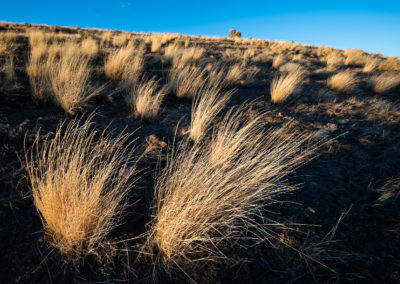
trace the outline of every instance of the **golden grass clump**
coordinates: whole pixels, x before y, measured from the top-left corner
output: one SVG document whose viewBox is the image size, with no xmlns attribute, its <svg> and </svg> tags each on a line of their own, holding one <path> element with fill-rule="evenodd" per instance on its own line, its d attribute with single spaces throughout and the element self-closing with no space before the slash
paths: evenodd
<svg viewBox="0 0 400 284">
<path fill-rule="evenodd" d="M 286 60 L 285 56 L 280 54 L 276 56 L 275 56 L 272 63 L 272 67 L 276 69 L 278 69 Z"/>
<path fill-rule="evenodd" d="M 191 66 L 187 66 L 184 68 L 179 70 L 171 69 L 168 74 L 168 80 L 167 87 L 169 91 L 173 93 L 179 98 L 192 99 L 200 88 L 206 83 L 205 74 L 204 70 L 197 67 Z"/>
<path fill-rule="evenodd" d="M 207 81 L 213 85 L 218 85 L 222 87 L 222 88 L 226 88 L 234 85 L 240 82 L 241 79 L 244 79 L 245 83 L 251 80 L 257 72 L 257 70 L 252 70 L 243 63 L 239 63 L 228 65 L 230 64 L 220 64 L 212 64 L 206 67 L 210 70 L 207 76 Z"/>
<path fill-rule="evenodd" d="M 53 60 L 58 53 L 59 55 L 59 50 L 50 49 L 47 44 L 43 41 L 32 41 L 36 44 L 30 46 L 30 52 L 28 62 L 26 68 L 27 73 L 29 78 L 31 88 L 33 92 L 33 96 L 34 100 L 38 103 L 43 102 L 45 103 L 51 100 L 51 85 L 49 76 L 50 72 L 51 62 L 54 61 L 49 59 L 49 54 L 50 50 L 52 50 L 52 58 Z"/>
<path fill-rule="evenodd" d="M 211 142 L 197 143 L 191 146 L 191 142 L 183 141 L 168 157 L 166 166 L 159 175 L 155 184 L 154 208 L 153 219 L 150 223 L 147 240 L 143 248 L 144 253 L 157 256 L 166 267 L 175 265 L 182 269 L 203 261 L 217 261 L 228 258 L 226 252 L 236 245 L 240 247 L 251 246 L 255 242 L 266 241 L 280 238 L 274 229 L 283 225 L 262 215 L 263 210 L 276 201 L 281 194 L 292 191 L 296 188 L 285 183 L 284 178 L 296 168 L 308 160 L 316 147 L 311 141 L 311 135 L 300 135 L 292 123 L 286 124 L 279 128 L 266 131 L 255 122 L 243 130 L 235 112 L 230 112 L 221 125 L 214 133 L 214 138 Z M 223 154 L 223 158 L 211 159 L 213 151 Z M 309 148 L 304 147 L 308 142 Z"/>
<path fill-rule="evenodd" d="M 92 69 L 89 64 L 89 58 L 82 54 L 81 50 L 79 45 L 73 42 L 67 42 L 62 45 L 57 43 L 48 46 L 45 42 L 40 42 L 31 47 L 29 59 L 26 69 L 28 74 L 35 101 L 48 103 L 47 102 L 51 101 L 63 109 L 68 115 L 74 115 L 81 111 L 85 103 L 91 98 L 99 93 L 102 88 L 95 89 L 90 86 L 89 79 Z"/>
<path fill-rule="evenodd" d="M 100 44 L 103 46 L 107 44 L 110 44 L 113 36 L 113 32 L 111 31 L 103 31 L 101 34 L 101 39 Z"/>
<path fill-rule="evenodd" d="M 384 60 L 383 61 L 379 67 L 380 70 L 387 71 L 397 72 L 400 71 L 400 61 L 398 58 L 394 57 L 389 57 Z"/>
<path fill-rule="evenodd" d="M 127 45 L 130 38 L 131 38 L 130 34 L 126 33 L 120 33 L 120 34 L 113 37 L 113 39 L 112 43 L 114 47 L 120 47 L 125 46 Z"/>
<path fill-rule="evenodd" d="M 327 82 L 327 86 L 332 90 L 345 93 L 351 93 L 356 88 L 358 81 L 354 73 L 353 73 L 349 71 L 342 71 L 328 78 Z"/>
<path fill-rule="evenodd" d="M 191 114 L 190 137 L 193 141 L 198 142 L 205 134 L 212 121 L 217 115 L 225 106 L 235 91 L 223 91 L 221 86 L 217 85 L 213 85 L 207 84 L 198 91 L 193 101 Z"/>
<path fill-rule="evenodd" d="M 82 39 L 81 48 L 81 52 L 85 55 L 91 57 L 93 57 L 97 55 L 99 51 L 99 49 L 98 44 L 96 40 L 92 38 L 87 38 L 83 40 Z"/>
<path fill-rule="evenodd" d="M 139 81 L 134 82 L 130 88 L 129 92 L 126 98 L 128 104 L 130 108 L 132 113 L 135 117 L 139 117 L 143 120 L 151 121 L 157 118 L 162 101 L 166 93 L 165 87 L 159 89 L 158 83 L 155 79 L 143 79 Z"/>
<path fill-rule="evenodd" d="M 48 38 L 48 34 L 47 36 L 43 31 L 37 30 L 30 30 L 28 34 L 29 42 L 31 48 L 34 47 L 39 44 L 45 42 L 47 42 Z"/>
<path fill-rule="evenodd" d="M 144 58 L 142 54 L 135 51 L 135 49 L 131 46 L 127 46 L 114 51 L 106 58 L 104 66 L 106 75 L 108 78 L 114 81 L 120 81 L 129 79 L 138 78 L 141 74 L 144 68 Z"/>
<path fill-rule="evenodd" d="M 344 52 L 345 57 L 346 55 L 345 64 L 346 65 L 361 65 L 359 66 L 365 65 L 365 64 L 368 59 L 368 58 L 363 50 L 353 49 L 345 49 Z"/>
<path fill-rule="evenodd" d="M 163 33 L 161 34 L 151 34 L 149 38 L 148 36 L 148 43 L 151 43 L 151 52 L 156 53 L 154 52 L 159 52 L 161 49 L 161 47 L 173 39 L 177 38 L 178 36 L 177 34 Z"/>
<path fill-rule="evenodd" d="M 74 43 L 70 42 L 62 46 L 60 59 L 49 62 L 50 66 L 49 68 L 50 72 L 49 74 L 52 90 L 52 98 L 53 102 L 64 110 L 68 115 L 74 115 L 81 112 L 85 103 L 94 96 L 99 94 L 102 89 L 101 87 L 96 89 L 92 88 L 89 81 L 92 70 L 89 64 L 89 59 L 81 53 L 78 45 Z"/>
<path fill-rule="evenodd" d="M 334 66 L 332 67 L 340 66 L 345 64 L 345 58 L 342 54 L 341 52 L 337 51 L 331 51 L 325 58 L 326 62 L 328 66 Z"/>
<path fill-rule="evenodd" d="M 135 172 L 131 166 L 133 151 L 124 146 L 129 136 L 121 134 L 114 138 L 104 132 L 100 133 L 94 130 L 90 118 L 79 127 L 80 121 L 72 121 L 68 124 L 62 123 L 57 128 L 54 138 L 47 137 L 43 140 L 38 131 L 35 141 L 31 150 L 26 151 L 26 163 L 35 207 L 40 215 L 44 228 L 45 233 L 53 246 L 57 248 L 64 254 L 74 260 L 82 261 L 88 254 L 94 254 L 103 259 L 104 255 L 98 254 L 99 250 L 107 245 L 108 234 L 121 223 L 121 215 L 126 205 L 127 192 L 132 189 L 135 179 L 133 175 Z"/>
<path fill-rule="evenodd" d="M 199 62 L 199 61 L 203 56 L 205 52 L 204 48 L 195 47 L 185 48 L 186 49 L 180 48 L 178 44 L 170 44 L 165 48 L 164 52 L 164 56 L 169 60 L 172 62 L 172 68 L 177 69 L 182 69 L 188 65 L 191 65 Z"/>
<path fill-rule="evenodd" d="M 381 63 L 381 60 L 377 58 L 372 57 L 368 57 L 365 64 L 363 68 L 363 72 L 366 73 L 368 73 L 376 71 L 379 67 Z"/>
<path fill-rule="evenodd" d="M 371 80 L 372 90 L 376 93 L 381 94 L 389 91 L 394 88 L 400 84 L 400 76 L 399 74 L 395 74 L 388 72 L 377 75 L 371 78 Z"/>
<path fill-rule="evenodd" d="M 282 74 L 280 77 L 276 77 L 272 80 L 270 89 L 271 101 L 272 103 L 276 103 L 278 104 L 284 102 L 290 95 L 294 93 L 301 84 L 305 78 L 305 71 L 299 68 L 287 73 Z"/>
<path fill-rule="evenodd" d="M 5 92 L 9 90 L 15 86 L 16 84 L 16 76 L 15 71 L 14 56 L 12 53 L 4 58 L 4 62 L 1 64 L 0 62 L 0 90 L 1 92 Z"/>
</svg>

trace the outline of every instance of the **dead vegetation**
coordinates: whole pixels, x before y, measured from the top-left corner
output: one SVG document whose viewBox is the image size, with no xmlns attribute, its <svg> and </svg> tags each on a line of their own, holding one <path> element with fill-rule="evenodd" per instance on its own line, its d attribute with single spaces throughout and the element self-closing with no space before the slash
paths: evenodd
<svg viewBox="0 0 400 284">
<path fill-rule="evenodd" d="M 358 83 L 357 79 L 353 73 L 349 71 L 342 71 L 330 77 L 327 81 L 327 86 L 331 89 L 335 91 L 346 93 L 352 93 L 355 89 Z"/>
<path fill-rule="evenodd" d="M 372 90 L 376 93 L 381 94 L 389 91 L 399 85 L 400 85 L 400 75 L 387 72 L 374 76 L 371 78 L 371 82 Z"/>
<path fill-rule="evenodd" d="M 298 89 L 305 77 L 305 72 L 301 69 L 294 69 L 296 70 L 281 75 L 278 79 L 278 77 L 274 78 L 271 84 L 270 91 L 271 98 L 271 102 L 278 104 L 283 102 L 292 94 Z"/>
<path fill-rule="evenodd" d="M 121 134 L 114 138 L 104 133 L 99 133 L 93 129 L 90 119 L 80 125 L 80 121 L 59 124 L 54 137 L 42 137 L 38 131 L 33 147 L 26 153 L 26 164 L 33 195 L 34 203 L 41 217 L 45 232 L 53 246 L 72 259 L 82 261 L 87 255 L 96 254 L 101 260 L 102 256 L 98 251 L 108 244 L 107 235 L 121 223 L 121 215 L 127 205 L 126 200 L 127 193 L 133 186 L 133 176 L 135 172 L 131 164 L 131 160 L 133 152 L 122 146 L 127 143 L 128 135 Z"/>
<path fill-rule="evenodd" d="M 120 81 L 127 80 L 136 79 L 140 76 L 143 71 L 144 65 L 144 60 L 143 55 L 139 53 L 131 46 L 127 46 L 113 51 L 108 55 L 105 61 L 104 66 L 106 76 L 110 79 L 114 81 Z"/>
<path fill-rule="evenodd" d="M 397 217 L 394 205 L 399 200 L 397 171 L 400 109 L 396 92 L 400 83 L 398 59 L 352 49 L 340 50 L 329 47 L 315 47 L 292 42 L 267 41 L 254 39 L 123 32 L 75 28 L 26 26 L 8 34 L 0 22 L 0 121 L 1 151 L 0 184 L 8 193 L 0 198 L 0 221 L 6 220 L 0 232 L 7 239 L 1 264 L 12 263 L 11 273 L 23 281 L 32 276 L 50 283 L 58 277 L 64 281 L 103 281 L 152 282 L 166 277 L 167 281 L 224 282 L 237 276 L 237 282 L 259 282 L 258 274 L 272 282 L 314 282 L 352 281 L 372 276 L 381 282 L 397 277 L 398 265 L 387 265 L 399 249 L 392 244 L 398 227 L 385 228 L 385 238 L 379 242 L 384 226 L 375 229 L 376 222 L 384 218 L 391 222 Z M 19 169 L 13 165 L 24 149 L 18 145 L 22 131 L 27 145 L 25 159 L 33 200 L 14 197 L 29 187 L 18 179 L 25 167 Z M 333 221 L 343 210 L 343 204 L 353 204 L 357 209 L 338 236 L 344 246 L 333 241 L 338 226 Z M 39 232 L 42 223 L 47 241 L 73 261 L 63 261 L 61 271 L 59 256 L 46 251 L 41 259 L 35 255 L 48 249 Z M 133 132 L 138 127 L 140 147 L 132 149 L 125 131 Z M 340 252 L 341 247 L 350 255 L 361 252 L 364 256 L 347 263 Z M 133 190 L 136 172 L 144 169 L 146 178 L 140 181 L 139 191 Z M 306 166 L 301 166 L 311 159 L 317 147 L 321 152 L 321 158 Z M 139 204 L 126 215 L 122 215 L 131 199 Z M 95 119 L 85 113 L 93 108 L 101 115 Z M 367 249 L 357 247 L 361 236 L 366 239 Z M 374 264 L 389 267 L 383 272 L 374 270 Z M 330 140 L 321 149 L 315 139 Z M 56 126 L 66 115 L 71 122 Z M 135 154 L 145 158 L 136 164 Z M 292 191 L 304 183 L 304 191 Z M 99 266 L 96 261 L 105 259 L 107 263 Z M 32 247 L 35 252 L 25 253 L 27 247 Z M 31 214 L 34 205 L 39 214 Z M 82 114 L 82 120 L 77 120 L 76 114 Z M 106 135 L 112 126 L 116 131 Z"/>
<path fill-rule="evenodd" d="M 134 81 L 130 87 L 128 95 L 126 97 L 127 102 L 130 108 L 133 115 L 142 119 L 150 121 L 157 118 L 162 101 L 165 95 L 166 91 L 165 87 L 159 89 L 158 82 L 153 78 L 151 79 L 143 79 L 139 81 Z"/>
<path fill-rule="evenodd" d="M 187 141 L 179 145 L 178 149 L 170 154 L 166 167 L 157 178 L 155 192 L 153 220 L 151 224 L 144 250 L 148 253 L 156 253 L 166 266 L 175 265 L 185 267 L 203 261 L 215 262 L 228 257 L 224 252 L 227 247 L 233 245 L 248 245 L 253 242 L 263 242 L 277 237 L 272 226 L 280 226 L 279 222 L 260 218 L 260 212 L 274 202 L 280 194 L 291 191 L 296 188 L 284 182 L 284 177 L 309 158 L 315 147 L 303 148 L 304 143 L 310 142 L 310 135 L 301 136 L 294 129 L 292 123 L 279 128 L 266 131 L 261 130 L 255 121 L 241 129 L 237 121 L 240 112 L 229 112 L 219 129 L 214 132 L 214 138 L 211 143 L 197 143 L 192 146 Z M 230 137 L 236 137 L 236 141 L 231 141 Z"/>
<path fill-rule="evenodd" d="M 209 126 L 217 115 L 224 107 L 232 95 L 234 91 L 224 91 L 220 86 L 216 85 L 206 85 L 197 92 L 192 104 L 191 118 L 190 133 L 190 137 L 193 141 L 198 142 L 205 135 L 207 130 Z"/>
</svg>

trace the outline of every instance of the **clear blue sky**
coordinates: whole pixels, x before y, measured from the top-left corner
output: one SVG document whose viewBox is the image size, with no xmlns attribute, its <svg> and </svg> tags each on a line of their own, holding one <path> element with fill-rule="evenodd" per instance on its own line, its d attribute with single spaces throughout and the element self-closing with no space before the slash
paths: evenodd
<svg viewBox="0 0 400 284">
<path fill-rule="evenodd" d="M 87 1 L 83 0 L 53 1 L 2 0 L 0 4 L 0 21 L 25 22 L 50 25 L 92 27 L 142 32 L 178 32 L 176 33 L 225 36 L 230 28 L 234 28 L 242 32 L 243 37 L 249 37 L 273 40 L 285 40 L 316 45 L 325 45 L 340 48 L 360 48 L 370 52 L 382 53 L 387 56 L 400 56 L 400 0 L 360 1 L 344 0 L 332 1 L 316 0 L 312 1 L 302 0 L 295 1 L 289 0 L 259 1 L 245 0 L 239 1 L 233 0 L 229 1 L 207 0 L 200 1 L 156 0 L 139 1 L 135 0 L 110 1 L 106 0 Z"/>
</svg>

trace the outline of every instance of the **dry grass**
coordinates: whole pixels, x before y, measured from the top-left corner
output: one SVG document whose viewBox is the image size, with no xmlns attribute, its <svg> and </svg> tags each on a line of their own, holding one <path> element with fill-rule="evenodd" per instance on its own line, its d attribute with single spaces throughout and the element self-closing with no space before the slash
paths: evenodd
<svg viewBox="0 0 400 284">
<path fill-rule="evenodd" d="M 31 47 L 34 47 L 41 43 L 46 42 L 47 42 L 48 38 L 48 35 L 41 31 L 37 30 L 32 30 L 28 32 L 29 43 Z"/>
<path fill-rule="evenodd" d="M 156 53 L 154 52 L 159 52 L 161 49 L 161 47 L 173 39 L 177 38 L 180 35 L 175 34 L 163 33 L 161 34 L 151 34 L 151 36 L 147 39 L 149 39 L 148 42 L 151 43 L 151 52 Z"/>
<path fill-rule="evenodd" d="M 158 82 L 153 79 L 143 79 L 134 83 L 131 87 L 128 95 L 126 98 L 127 101 L 132 113 L 135 117 L 139 117 L 143 120 L 151 121 L 157 118 L 162 101 L 166 93 L 166 88 L 158 88 Z"/>
<path fill-rule="evenodd" d="M 379 67 L 381 63 L 381 60 L 377 58 L 372 57 L 368 57 L 368 58 L 364 66 L 363 71 L 364 73 L 368 73 L 376 71 Z"/>
<path fill-rule="evenodd" d="M 381 94 L 389 91 L 394 88 L 400 84 L 400 75 L 387 72 L 373 77 L 371 79 L 372 90 L 376 93 Z"/>
<path fill-rule="evenodd" d="M 196 94 L 201 87 L 205 84 L 206 80 L 204 74 L 204 70 L 196 67 L 187 66 L 185 68 L 178 70 L 171 69 L 168 74 L 168 79 L 167 88 L 179 98 L 192 99 Z"/>
<path fill-rule="evenodd" d="M 27 73 L 29 78 L 31 88 L 33 92 L 33 96 L 34 100 L 38 103 L 45 103 L 51 100 L 51 84 L 49 76 L 50 72 L 51 60 L 49 58 L 50 49 L 47 44 L 43 41 L 38 41 L 34 40 L 35 45 L 30 45 L 30 52 L 28 62 L 26 68 Z M 57 52 L 53 49 L 51 58 L 55 58 L 55 55 L 59 52 L 57 49 Z"/>
<path fill-rule="evenodd" d="M 94 89 L 89 85 L 89 80 L 92 69 L 89 64 L 89 58 L 82 54 L 79 45 L 73 42 L 67 42 L 62 45 L 56 43 L 49 46 L 44 42 L 38 41 L 35 46 L 31 46 L 31 51 L 28 63 L 26 67 L 33 93 L 35 101 L 40 102 L 47 102 L 51 101 L 63 109 L 68 115 L 74 115 L 80 112 L 88 100 L 100 92 L 103 88 Z"/>
<path fill-rule="evenodd" d="M 130 37 L 131 38 L 130 34 L 126 33 L 121 33 L 121 34 L 114 36 L 112 43 L 114 47 L 122 47 L 127 45 L 129 41 Z"/>
<path fill-rule="evenodd" d="M 50 61 L 49 74 L 52 90 L 52 98 L 53 102 L 64 110 L 68 115 L 75 115 L 80 112 L 81 112 L 86 102 L 94 96 L 99 94 L 102 89 L 101 87 L 97 89 L 92 88 L 89 81 L 92 70 L 89 64 L 89 59 L 81 53 L 78 45 L 74 43 L 67 43 L 62 46 L 60 59 Z"/>
<path fill-rule="evenodd" d="M 400 70 L 400 61 L 398 58 L 394 57 L 388 57 L 383 61 L 379 67 L 380 70 L 386 71 L 399 72 Z"/>
<path fill-rule="evenodd" d="M 14 55 L 11 54 L 4 58 L 4 62 L 1 64 L 0 62 L 0 90 L 1 92 L 5 92 L 13 88 L 16 84 L 15 66 L 14 63 Z"/>
<path fill-rule="evenodd" d="M 0 56 L 2 56 L 6 54 L 7 52 L 7 46 L 4 42 L 0 41 Z"/>
<path fill-rule="evenodd" d="M 243 80 L 243 83 L 247 83 L 251 81 L 251 80 L 259 70 L 257 68 L 253 69 L 250 67 L 242 63 L 230 64 L 232 65 L 226 64 L 220 64 L 217 63 L 206 66 L 206 70 L 208 70 L 207 81 L 208 82 L 213 85 L 217 85 L 223 88 L 231 87 L 237 84 Z"/>
<path fill-rule="evenodd" d="M 99 49 L 98 44 L 96 40 L 92 38 L 87 38 L 83 40 L 81 44 L 81 52 L 85 55 L 89 57 L 93 57 L 97 55 L 99 51 Z"/>
<path fill-rule="evenodd" d="M 199 61 L 203 56 L 205 52 L 205 49 L 203 48 L 194 47 L 186 48 L 185 49 L 181 48 L 176 44 L 171 44 L 165 48 L 164 55 L 166 58 L 172 62 L 172 67 L 175 69 L 182 69 L 189 65 L 195 64 L 199 62 Z"/>
<path fill-rule="evenodd" d="M 212 121 L 216 116 L 224 107 L 234 92 L 232 91 L 223 91 L 219 85 L 211 85 L 207 84 L 206 86 L 202 87 L 196 95 L 192 104 L 191 119 L 190 133 L 190 137 L 193 141 L 198 142 L 205 134 L 208 128 Z"/>
<path fill-rule="evenodd" d="M 344 54 L 346 57 L 345 61 L 345 65 L 356 65 L 360 66 L 365 65 L 365 64 L 368 59 L 364 51 L 356 49 L 346 49 L 344 50 Z"/>
<path fill-rule="evenodd" d="M 142 54 L 136 52 L 132 46 L 127 46 L 114 51 L 106 58 L 104 65 L 106 76 L 110 79 L 114 81 L 120 81 L 124 80 L 138 78 L 141 74 L 144 68 L 144 58 Z"/>
<path fill-rule="evenodd" d="M 296 69 L 296 70 L 283 74 L 279 78 L 277 77 L 273 79 L 270 88 L 271 102 L 276 103 L 281 103 L 285 101 L 301 84 L 305 77 L 305 72 L 301 69 Z"/>
<path fill-rule="evenodd" d="M 396 178 L 392 178 L 385 183 L 382 187 L 377 190 L 380 195 L 380 196 L 377 201 L 380 203 L 390 202 L 394 202 L 399 198 L 400 194 L 400 178 L 398 177 L 394 177 Z"/>
<path fill-rule="evenodd" d="M 333 51 L 329 53 L 325 58 L 327 65 L 333 67 L 341 66 L 345 64 L 345 59 L 341 52 L 335 51 Z"/>
<path fill-rule="evenodd" d="M 113 36 L 113 32 L 111 31 L 105 31 L 101 33 L 101 39 L 100 43 L 102 47 L 103 46 L 107 44 L 110 44 Z"/>
<path fill-rule="evenodd" d="M 272 67 L 276 69 L 278 69 L 285 61 L 286 63 L 286 59 L 285 56 L 284 56 L 280 54 L 276 56 L 275 56 L 272 63 Z"/>
<path fill-rule="evenodd" d="M 27 169 L 32 189 L 34 203 L 40 215 L 46 233 L 52 245 L 73 260 L 83 260 L 88 254 L 97 254 L 99 249 L 107 245 L 107 237 L 110 231 L 120 224 L 122 211 L 126 205 L 127 192 L 133 187 L 133 169 L 130 162 L 133 152 L 124 147 L 129 136 L 121 134 L 115 138 L 105 134 L 104 132 L 100 134 L 93 129 L 89 119 L 81 127 L 79 121 L 72 121 L 68 124 L 60 124 L 53 138 L 46 137 L 43 141 L 38 131 L 32 150 L 26 152 Z M 103 254 L 98 257 L 103 258 Z"/>
<path fill-rule="evenodd" d="M 263 209 L 276 202 L 276 198 L 283 193 L 289 192 L 296 188 L 283 182 L 285 177 L 310 157 L 315 147 L 304 149 L 304 144 L 310 141 L 311 136 L 301 136 L 292 124 L 285 124 L 281 128 L 265 131 L 254 122 L 244 129 L 239 126 L 237 112 L 230 112 L 221 125 L 214 133 L 214 138 L 211 143 L 195 143 L 192 147 L 187 140 L 178 146 L 177 150 L 172 152 L 168 158 L 166 167 L 156 179 L 153 219 L 149 226 L 148 237 L 142 251 L 151 255 L 156 254 L 166 266 L 176 265 L 180 268 L 191 267 L 200 261 L 218 261 L 227 257 L 226 250 L 231 250 L 233 245 L 250 246 L 254 243 L 279 238 L 273 229 L 283 225 L 275 221 L 262 217 Z M 223 154 L 223 159 L 210 159 L 215 151 Z"/>
<path fill-rule="evenodd" d="M 340 92 L 349 93 L 350 93 L 355 90 L 356 87 L 358 82 L 357 77 L 356 79 L 355 74 L 349 71 L 342 71 L 330 77 L 327 81 L 327 86 L 332 90 Z"/>
</svg>

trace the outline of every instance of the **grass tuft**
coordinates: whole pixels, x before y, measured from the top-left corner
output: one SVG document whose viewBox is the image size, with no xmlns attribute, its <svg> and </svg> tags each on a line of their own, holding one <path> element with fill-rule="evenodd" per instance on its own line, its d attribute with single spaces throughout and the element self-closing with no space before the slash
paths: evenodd
<svg viewBox="0 0 400 284">
<path fill-rule="evenodd" d="M 32 148 L 26 152 L 26 159 L 28 175 L 30 180 L 34 202 L 43 224 L 45 233 L 53 246 L 72 259 L 80 261 L 90 254 L 96 255 L 107 243 L 108 234 L 121 223 L 121 214 L 126 206 L 126 199 L 128 191 L 132 188 L 135 180 L 133 176 L 135 172 L 131 166 L 131 159 L 134 151 L 125 145 L 129 136 L 121 134 L 114 138 L 104 133 L 99 133 L 93 129 L 90 118 L 80 126 L 80 121 L 72 121 L 67 124 L 62 122 L 58 127 L 53 138 L 42 137 L 38 131 Z"/>
</svg>

